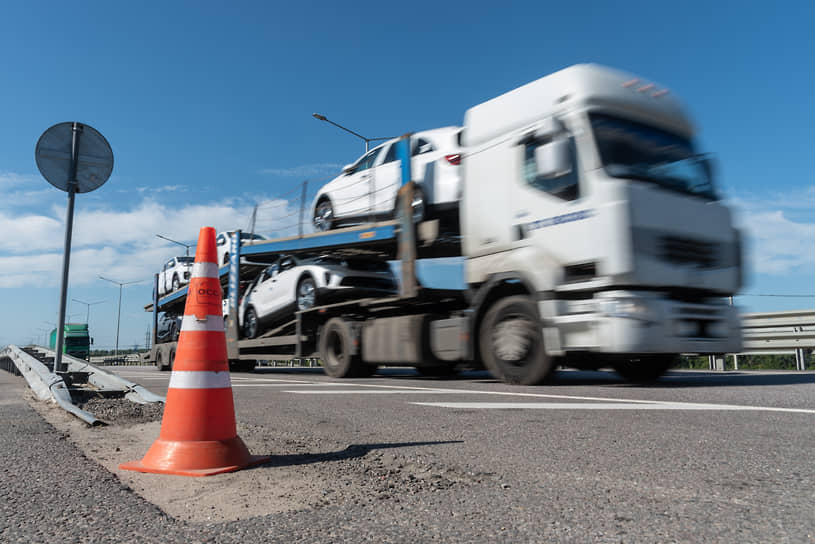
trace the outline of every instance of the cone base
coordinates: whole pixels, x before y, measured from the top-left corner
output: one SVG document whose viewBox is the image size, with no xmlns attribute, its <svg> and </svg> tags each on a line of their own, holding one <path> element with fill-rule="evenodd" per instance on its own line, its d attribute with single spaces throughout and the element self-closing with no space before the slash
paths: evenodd
<svg viewBox="0 0 815 544">
<path fill-rule="evenodd" d="M 269 456 L 252 456 L 239 436 L 231 439 L 216 441 L 170 441 L 159 439 L 155 441 L 143 459 L 119 465 L 120 469 L 159 474 L 167 474 L 196 477 L 213 475 L 237 470 L 262 463 L 268 460 Z"/>
</svg>

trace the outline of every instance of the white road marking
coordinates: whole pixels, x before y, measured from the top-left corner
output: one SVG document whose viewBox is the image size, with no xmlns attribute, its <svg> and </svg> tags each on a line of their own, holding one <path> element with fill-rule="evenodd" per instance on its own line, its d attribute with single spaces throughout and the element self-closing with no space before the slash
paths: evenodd
<svg viewBox="0 0 815 544">
<path fill-rule="evenodd" d="M 552 403 L 530 402 L 504 403 L 480 402 L 411 402 L 410 404 L 436 407 L 460 409 L 527 409 L 584 410 L 698 410 L 721 411 L 761 411 L 815 414 L 815 410 L 787 408 L 768 407 L 741 405 L 729 405 L 662 402 L 645 404 L 636 402 L 628 403 L 623 402 L 605 403 L 600 402 L 592 403 Z"/>
<path fill-rule="evenodd" d="M 295 390 L 283 391 L 287 393 L 302 394 L 326 394 L 330 395 L 345 394 L 449 394 L 450 391 L 435 390 L 431 389 L 423 390 L 412 390 L 408 391 L 404 390 L 354 390 L 350 389 L 348 390 Z M 466 391 L 460 391 L 460 393 L 469 393 Z"/>
</svg>

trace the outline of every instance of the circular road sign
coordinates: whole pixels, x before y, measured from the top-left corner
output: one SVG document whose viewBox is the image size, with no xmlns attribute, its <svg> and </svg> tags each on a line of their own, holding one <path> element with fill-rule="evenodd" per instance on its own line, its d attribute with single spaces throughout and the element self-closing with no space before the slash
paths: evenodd
<svg viewBox="0 0 815 544">
<path fill-rule="evenodd" d="M 85 193 L 95 190 L 107 181 L 113 169 L 113 154 L 109 144 L 102 134 L 89 125 L 76 123 L 80 131 L 78 135 L 78 155 L 76 169 L 76 193 Z M 55 125 L 46 130 L 38 140 L 35 151 L 36 163 L 43 177 L 54 186 L 67 192 L 70 175 L 72 154 L 72 130 L 74 122 L 63 122 Z"/>
</svg>

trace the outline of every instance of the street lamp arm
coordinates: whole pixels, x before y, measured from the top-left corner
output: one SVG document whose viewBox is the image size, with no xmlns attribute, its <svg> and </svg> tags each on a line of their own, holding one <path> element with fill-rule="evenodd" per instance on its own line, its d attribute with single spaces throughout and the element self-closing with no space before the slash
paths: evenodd
<svg viewBox="0 0 815 544">
<path fill-rule="evenodd" d="M 365 141 L 366 143 L 372 140 L 365 137 L 360 134 L 345 127 L 328 119 L 325 116 L 315 113 L 313 115 L 316 119 L 327 122 L 347 132 L 352 134 Z"/>
</svg>

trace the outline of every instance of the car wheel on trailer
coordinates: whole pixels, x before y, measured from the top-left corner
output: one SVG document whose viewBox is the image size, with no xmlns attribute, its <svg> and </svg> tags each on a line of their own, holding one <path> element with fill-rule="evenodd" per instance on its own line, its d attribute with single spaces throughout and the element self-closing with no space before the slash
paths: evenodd
<svg viewBox="0 0 815 544">
<path fill-rule="evenodd" d="M 658 354 L 660 355 L 645 356 L 637 358 L 633 358 L 615 362 L 612 366 L 622 377 L 629 381 L 643 383 L 651 382 L 658 379 L 677 363 L 679 357 L 674 354 Z"/>
<path fill-rule="evenodd" d="M 480 326 L 480 348 L 484 364 L 494 377 L 508 383 L 530 385 L 541 383 L 549 377 L 555 366 L 552 358 L 545 353 L 542 330 L 535 303 L 530 297 L 517 295 L 498 300 L 487 312 Z"/>
<path fill-rule="evenodd" d="M 225 253 L 222 264 L 225 265 L 229 263 L 229 252 Z"/>
<path fill-rule="evenodd" d="M 333 378 L 346 378 L 370 375 L 377 370 L 375 366 L 363 364 L 360 353 L 352 354 L 353 336 L 350 323 L 337 316 L 328 320 L 322 330 L 319 337 L 319 351 L 325 373 Z"/>
<path fill-rule="evenodd" d="M 328 198 L 322 198 L 315 207 L 313 221 L 314 226 L 317 231 L 327 231 L 333 228 L 334 212 L 332 204 Z"/>
<path fill-rule="evenodd" d="M 178 277 L 179 276 L 174 275 L 172 281 L 172 291 L 177 291 L 180 287 L 180 283 Z"/>
<path fill-rule="evenodd" d="M 245 337 L 251 339 L 255 338 L 258 334 L 259 330 L 259 325 L 257 315 L 255 309 L 251 306 L 247 311 L 244 318 L 244 333 Z"/>
<path fill-rule="evenodd" d="M 306 310 L 316 306 L 317 292 L 315 282 L 311 276 L 304 276 L 297 285 L 296 296 L 296 300 L 297 310 Z"/>
<path fill-rule="evenodd" d="M 413 196 L 411 204 L 412 212 L 412 218 L 414 223 L 418 223 L 423 221 L 425 217 L 427 204 L 423 190 L 419 186 L 414 186 L 413 192 Z"/>
<path fill-rule="evenodd" d="M 169 337 L 170 337 L 171 341 L 177 341 L 179 337 L 179 332 L 177 327 L 174 323 L 173 325 L 172 323 Z"/>
</svg>

